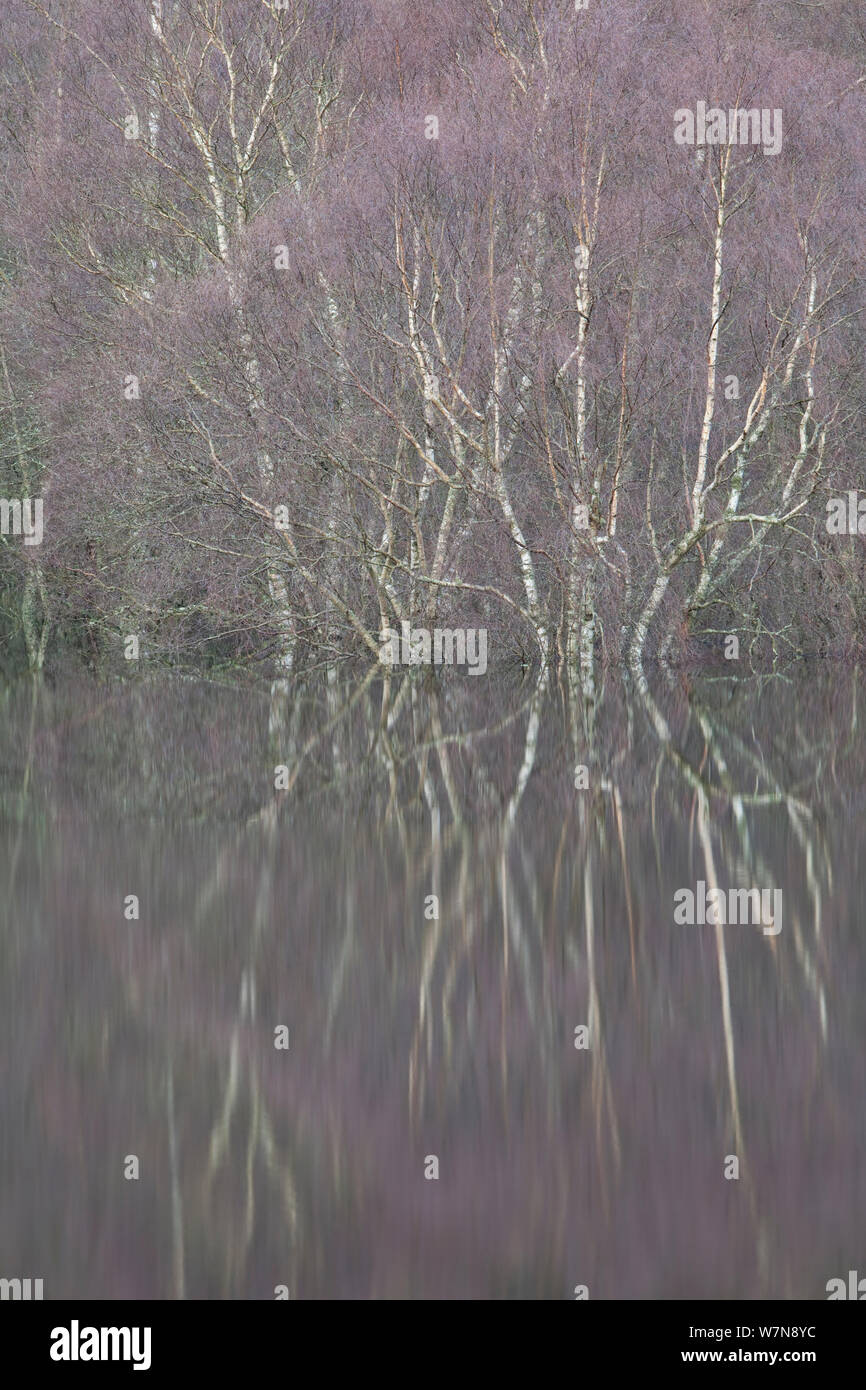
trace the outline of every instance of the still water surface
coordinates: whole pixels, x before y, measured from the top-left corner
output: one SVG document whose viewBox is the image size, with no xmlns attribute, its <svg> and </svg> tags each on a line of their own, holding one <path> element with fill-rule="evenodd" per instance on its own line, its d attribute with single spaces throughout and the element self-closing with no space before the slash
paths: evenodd
<svg viewBox="0 0 866 1390">
<path fill-rule="evenodd" d="M 280 693 L 166 679 L 105 686 L 68 678 L 37 692 L 26 682 L 0 693 L 0 1253 L 0 1277 L 43 1277 L 46 1298 L 272 1298 L 282 1284 L 293 1298 L 492 1297 L 594 1298 L 824 1298 L 828 1279 L 866 1268 L 866 983 L 863 689 L 857 670 L 823 665 L 733 683 L 725 672 L 652 673 L 648 699 L 611 681 L 591 711 L 534 677 L 456 678 L 445 686 L 361 676 Z M 782 890 L 782 927 L 674 923 L 674 893 L 698 884 Z M 290 789 L 273 790 L 278 765 Z"/>
</svg>

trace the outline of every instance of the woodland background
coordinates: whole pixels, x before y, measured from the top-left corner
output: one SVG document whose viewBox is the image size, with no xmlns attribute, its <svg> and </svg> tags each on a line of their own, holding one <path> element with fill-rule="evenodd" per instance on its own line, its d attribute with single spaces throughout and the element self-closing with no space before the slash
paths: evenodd
<svg viewBox="0 0 866 1390">
<path fill-rule="evenodd" d="M 866 16 L 860 3 L 593 0 L 581 11 L 569 0 L 316 0 L 3 0 L 0 84 L 0 495 L 45 497 L 45 542 L 37 549 L 7 535 L 0 542 L 0 658 L 6 671 L 84 661 L 100 670 L 123 669 L 124 636 L 138 633 L 147 659 L 198 670 L 258 666 L 274 675 L 376 654 L 380 629 L 400 622 L 489 627 L 490 661 L 559 662 L 591 698 L 600 664 L 686 655 L 735 633 L 753 655 L 855 654 L 864 648 L 864 537 L 827 534 L 827 500 L 866 483 L 863 457 L 866 144 Z M 783 110 L 784 146 L 775 158 L 752 146 L 689 148 L 674 144 L 674 111 L 698 102 Z"/>
</svg>

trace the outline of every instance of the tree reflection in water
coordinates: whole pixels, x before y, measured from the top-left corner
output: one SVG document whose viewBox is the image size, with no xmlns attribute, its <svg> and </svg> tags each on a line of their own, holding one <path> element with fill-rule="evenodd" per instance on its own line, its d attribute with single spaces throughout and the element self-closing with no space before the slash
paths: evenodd
<svg viewBox="0 0 866 1390">
<path fill-rule="evenodd" d="M 750 680 L 657 668 L 645 682 L 610 677 L 587 693 L 547 675 L 438 680 L 379 669 L 281 689 L 279 707 L 256 692 L 180 682 L 6 691 L 2 736 L 2 1105 L 0 1239 L 8 1267 L 44 1277 L 46 1297 L 272 1297 L 279 1284 L 292 1296 L 567 1296 L 582 1282 L 592 1297 L 823 1297 L 827 1279 L 857 1265 L 864 1212 L 862 1067 L 866 970 L 859 906 L 863 761 L 858 671 L 820 668 Z M 723 888 L 769 885 L 784 890 L 784 929 L 674 925 L 674 893 L 699 881 Z M 123 898 L 140 896 L 140 920 L 124 920 Z M 274 792 L 275 765 L 288 766 L 290 791 Z M 124 1157 L 139 1156 L 140 1181 L 124 1180 Z M 439 1181 L 424 1180 L 425 1156 L 439 1157 Z M 739 1181 L 725 1180 L 726 1155 L 739 1157 Z M 289 1027 L 289 1050 L 274 1048 L 277 1025 Z M 582 1024 L 591 1046 L 574 1046 Z"/>
</svg>

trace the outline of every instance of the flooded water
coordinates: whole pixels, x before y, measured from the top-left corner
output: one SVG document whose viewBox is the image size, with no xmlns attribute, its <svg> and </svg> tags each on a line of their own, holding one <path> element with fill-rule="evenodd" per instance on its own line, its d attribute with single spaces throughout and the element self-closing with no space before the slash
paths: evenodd
<svg viewBox="0 0 866 1390">
<path fill-rule="evenodd" d="M 45 1298 L 503 1297 L 588 1298 L 826 1298 L 827 1280 L 866 1267 L 866 981 L 863 691 L 857 670 L 822 665 L 732 682 L 725 670 L 653 672 L 644 695 L 611 678 L 591 710 L 534 676 L 453 677 L 447 684 L 363 674 L 281 692 L 164 679 L 106 686 L 70 679 L 39 690 L 24 682 L 3 692 L 0 743 L 2 934 L 0 938 L 0 1276 L 43 1278 Z M 767 890 L 773 914 L 752 912 L 756 899 L 735 889 Z M 674 920 L 691 893 L 695 922 Z"/>
</svg>

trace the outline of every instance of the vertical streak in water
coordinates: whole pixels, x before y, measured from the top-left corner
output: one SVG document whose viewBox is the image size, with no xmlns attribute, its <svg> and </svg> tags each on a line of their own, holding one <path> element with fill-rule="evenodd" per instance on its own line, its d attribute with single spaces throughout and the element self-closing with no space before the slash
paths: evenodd
<svg viewBox="0 0 866 1390">
<path fill-rule="evenodd" d="M 173 1279 L 175 1298 L 179 1300 L 185 1299 L 185 1267 L 182 1201 L 178 1170 L 177 1151 L 177 1141 L 174 1106 L 173 1071 L 173 1064 L 170 1060 L 168 1068 L 167 1083 L 167 1108 L 171 1186 L 172 1223 Z"/>
</svg>

